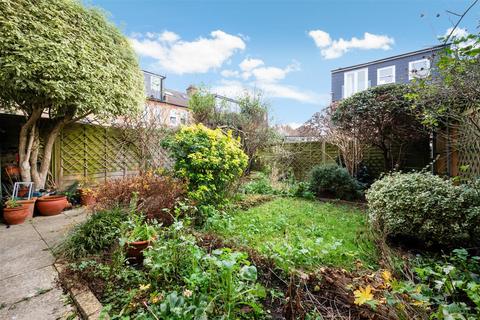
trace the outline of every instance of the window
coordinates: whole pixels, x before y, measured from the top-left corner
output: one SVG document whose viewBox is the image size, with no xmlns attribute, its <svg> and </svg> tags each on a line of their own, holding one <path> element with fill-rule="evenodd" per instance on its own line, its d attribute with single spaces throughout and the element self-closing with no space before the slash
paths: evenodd
<svg viewBox="0 0 480 320">
<path fill-rule="evenodd" d="M 180 115 L 180 123 L 182 124 L 186 124 L 188 120 L 188 113 L 184 111 L 185 112 L 181 112 Z"/>
<path fill-rule="evenodd" d="M 426 59 L 420 59 L 422 60 L 418 60 L 409 62 L 409 80 L 411 80 L 415 78 L 423 78 L 427 77 L 430 73 L 430 60 Z"/>
<path fill-rule="evenodd" d="M 151 90 L 156 91 L 160 91 L 161 87 L 161 78 L 156 76 L 151 75 Z"/>
<path fill-rule="evenodd" d="M 175 126 L 177 126 L 177 116 L 176 112 L 172 110 L 171 112 L 170 110 L 170 125 Z"/>
<path fill-rule="evenodd" d="M 395 65 L 377 69 L 377 85 L 389 84 L 390 83 L 395 83 Z"/>
<path fill-rule="evenodd" d="M 368 68 L 357 70 L 353 71 L 344 73 L 344 98 L 347 98 L 358 92 L 368 89 Z"/>
</svg>

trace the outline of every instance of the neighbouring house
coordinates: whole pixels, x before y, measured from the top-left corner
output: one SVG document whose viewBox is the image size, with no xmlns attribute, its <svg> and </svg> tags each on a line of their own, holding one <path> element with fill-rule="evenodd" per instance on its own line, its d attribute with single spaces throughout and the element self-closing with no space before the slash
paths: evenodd
<svg viewBox="0 0 480 320">
<path fill-rule="evenodd" d="M 408 83 L 414 79 L 430 76 L 435 77 L 437 73 L 435 69 L 436 59 L 448 44 L 440 45 L 372 61 L 331 70 L 331 94 L 332 102 L 339 101 L 371 87 L 394 83 L 401 84 Z M 468 162 L 469 154 L 460 152 L 454 147 L 457 132 L 449 131 L 447 135 L 443 132 L 433 132 L 430 140 L 423 143 L 417 143 L 410 145 L 406 151 L 406 168 L 417 168 L 428 165 L 431 161 L 435 161 L 434 172 L 451 176 L 461 175 L 459 168 Z M 380 162 L 372 158 L 366 160 L 379 166 Z"/>
<path fill-rule="evenodd" d="M 185 93 L 165 88 L 164 83 L 165 77 L 163 76 L 146 71 L 144 71 L 145 92 L 147 96 L 145 107 L 146 107 L 145 111 L 152 113 L 156 116 L 156 118 L 161 120 L 164 125 L 175 127 L 181 124 L 187 124 L 190 119 L 190 112 L 188 108 L 188 99 L 189 89 L 191 90 L 192 86 L 189 87 Z"/>
<path fill-rule="evenodd" d="M 437 57 L 440 51 L 444 50 L 445 44 L 406 53 L 368 62 L 346 67 L 339 68 L 331 71 L 331 93 L 333 102 L 349 97 L 356 93 L 367 89 L 376 86 L 393 83 L 407 83 L 414 79 L 429 76 L 432 71 Z"/>
</svg>

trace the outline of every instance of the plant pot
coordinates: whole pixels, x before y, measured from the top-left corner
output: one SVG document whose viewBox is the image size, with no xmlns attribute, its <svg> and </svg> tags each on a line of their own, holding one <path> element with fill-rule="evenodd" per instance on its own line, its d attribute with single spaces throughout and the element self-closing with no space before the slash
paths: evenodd
<svg viewBox="0 0 480 320">
<path fill-rule="evenodd" d="M 35 196 L 34 198 L 33 198 L 29 200 L 17 200 L 18 203 L 22 204 L 27 207 L 28 210 L 27 211 L 28 213 L 26 219 L 30 219 L 33 218 L 34 211 L 35 207 L 35 203 L 37 199 Z"/>
<path fill-rule="evenodd" d="M 84 192 L 84 191 L 80 189 L 79 191 L 80 197 L 80 202 L 82 206 L 93 206 L 96 202 L 96 198 L 94 194 L 90 192 Z"/>
<path fill-rule="evenodd" d="M 44 196 L 37 199 L 36 205 L 38 210 L 41 215 L 46 216 L 58 215 L 64 210 L 67 205 L 67 197 L 60 195 L 55 195 L 51 196 Z"/>
<path fill-rule="evenodd" d="M 13 225 L 20 224 L 24 222 L 28 214 L 28 209 L 29 208 L 24 205 L 20 206 L 22 207 L 10 208 L 4 208 L 3 211 L 4 218 L 7 224 L 9 225 Z"/>
<path fill-rule="evenodd" d="M 139 259 L 143 259 L 143 250 L 147 248 L 154 240 L 155 239 L 151 239 L 151 240 L 128 242 L 126 245 L 126 254 L 127 258 Z"/>
</svg>

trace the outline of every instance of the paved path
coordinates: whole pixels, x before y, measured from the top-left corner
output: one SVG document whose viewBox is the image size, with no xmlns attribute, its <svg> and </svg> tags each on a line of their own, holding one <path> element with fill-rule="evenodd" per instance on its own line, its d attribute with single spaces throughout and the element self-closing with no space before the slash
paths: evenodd
<svg viewBox="0 0 480 320">
<path fill-rule="evenodd" d="M 32 220 L 23 224 L 8 227 L 0 223 L 0 320 L 44 320 L 67 319 L 77 319 L 74 309 L 69 302 L 69 300 L 57 283 L 57 272 L 53 266 L 54 258 L 50 249 L 60 241 L 71 227 L 85 219 L 87 215 L 83 209 L 74 209 L 56 216 L 46 217 L 36 217 Z"/>
</svg>

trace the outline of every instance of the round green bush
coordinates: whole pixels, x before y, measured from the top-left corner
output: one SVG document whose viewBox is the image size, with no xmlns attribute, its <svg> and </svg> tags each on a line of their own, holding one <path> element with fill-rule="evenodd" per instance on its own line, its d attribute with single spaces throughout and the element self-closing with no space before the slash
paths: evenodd
<svg viewBox="0 0 480 320">
<path fill-rule="evenodd" d="M 177 175 L 182 178 L 188 180 L 188 196 L 194 200 L 201 204 L 216 204 L 224 201 L 229 189 L 236 180 L 241 177 L 247 165 L 248 158 L 242 150 L 239 141 L 232 136 L 231 132 L 225 134 L 219 129 L 212 130 L 201 124 L 184 127 L 171 139 L 166 141 L 164 145 L 170 150 L 171 154 L 175 161 L 175 170 Z"/>
<path fill-rule="evenodd" d="M 344 168 L 333 164 L 323 165 L 316 166 L 309 172 L 309 182 L 311 191 L 318 196 L 322 197 L 333 197 L 341 199 L 350 200 L 356 199 L 361 197 L 362 193 L 361 191 L 362 187 L 354 178 L 349 175 L 348 171 Z"/>
<path fill-rule="evenodd" d="M 423 242 L 427 246 L 454 246 L 467 244 L 480 235 L 480 213 L 479 190 L 473 187 L 465 186 L 455 186 L 451 180 L 446 180 L 426 172 L 408 173 L 401 173 L 397 172 L 386 176 L 374 183 L 368 191 L 366 195 L 368 203 L 370 221 L 377 228 L 390 238 L 397 239 L 409 239 Z"/>
</svg>

